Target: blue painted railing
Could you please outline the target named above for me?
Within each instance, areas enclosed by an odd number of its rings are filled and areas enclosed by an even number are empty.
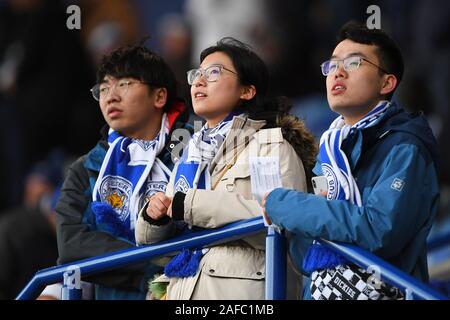
[[[377,256],[356,246],[345,243],[337,243],[321,239],[320,242],[329,248],[341,254],[354,263],[364,268],[369,268],[373,271],[379,272],[381,279],[393,286],[397,287],[405,293],[407,299],[436,300],[448,300],[448,297],[445,296],[397,268],[386,262]]]
[[[156,257],[175,253],[185,248],[199,248],[239,239],[263,231],[265,228],[262,216],[228,225],[224,227],[212,230],[204,230],[152,245],[128,249],[88,259],[73,262],[73,263],[50,268],[39,271],[15,299],[22,300],[35,299],[47,285],[63,281],[64,276],[70,271],[76,270],[83,277],[89,276],[114,269],[147,261]],[[387,263],[371,253],[349,244],[335,243],[324,240],[319,240],[323,244],[345,256],[351,261],[365,268],[376,266],[380,272],[381,279],[403,290],[409,298],[439,300],[448,298]],[[284,299],[286,291],[286,247],[285,238],[269,226],[266,241],[266,299]],[[79,292],[75,295],[79,297]]]
[[[265,295],[267,300],[277,300],[286,299],[286,270],[287,266],[286,259],[286,238],[272,227],[269,227],[267,232],[266,241],[266,290]]]
[[[127,266],[147,261],[159,256],[163,256],[180,251],[185,248],[200,248],[209,245],[213,245],[238,239],[256,233],[264,231],[265,227],[262,217],[257,217],[212,230],[204,230],[151,245],[127,249],[87,259],[76,261],[72,263],[46,269],[37,272],[33,278],[15,299],[24,300],[35,299],[45,287],[46,285],[61,282],[63,281],[64,274],[69,270],[77,269],[83,278],[84,277]]]

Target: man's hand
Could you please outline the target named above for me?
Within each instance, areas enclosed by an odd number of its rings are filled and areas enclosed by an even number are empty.
[[[170,207],[170,216],[171,216],[172,198],[168,197],[162,192],[157,192],[159,193],[154,194],[150,199],[146,212],[147,215],[154,220],[158,220],[162,218],[166,215],[169,215],[168,211]]]
[[[270,191],[263,196],[261,204],[263,209],[263,216],[266,221],[268,225],[271,225],[272,223],[270,219],[267,214],[266,209],[266,199],[270,193]]]

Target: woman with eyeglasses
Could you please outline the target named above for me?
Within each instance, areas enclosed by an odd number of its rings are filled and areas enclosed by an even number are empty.
[[[205,125],[193,135],[172,173],[166,193],[155,194],[140,214],[136,227],[136,239],[139,244],[158,242],[172,236],[184,228],[192,232],[199,228],[216,228],[234,222],[262,215],[262,208],[252,192],[249,163],[251,157],[273,157],[278,161],[283,187],[306,191],[307,187],[305,171],[309,173],[315,160],[316,146],[313,137],[298,119],[287,114],[289,107],[283,99],[269,99],[268,70],[263,61],[244,44],[232,38],[225,38],[201,52],[199,68],[187,72],[194,112],[206,121]],[[169,282],[166,294],[166,299],[265,299],[265,232],[253,236],[197,251],[184,251],[170,261],[165,267],[165,275],[152,283],[155,288],[162,282]],[[152,290],[152,297],[157,296],[156,290]]]

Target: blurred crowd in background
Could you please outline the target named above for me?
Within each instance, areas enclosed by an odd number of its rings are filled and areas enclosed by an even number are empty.
[[[270,67],[273,92],[290,97],[294,105],[291,112],[302,118],[318,138],[336,116],[328,108],[325,89],[325,80],[318,66],[329,57],[334,47],[337,30],[351,18],[364,22],[371,15],[366,12],[368,6],[375,4],[381,8],[381,27],[397,40],[404,55],[406,66],[405,76],[394,99],[408,111],[424,111],[441,145],[441,211],[437,223],[450,228],[450,152],[446,142],[445,123],[450,123],[450,2],[443,0],[389,0],[385,1],[345,0],[161,0],[74,0],[70,1],[40,0],[0,0],[0,189],[0,298],[13,298],[38,269],[55,265],[57,255],[52,208],[67,165],[95,145],[104,122],[97,103],[88,91],[95,83],[95,71],[103,55],[122,45],[138,43],[147,36],[151,36],[146,45],[163,56],[175,72],[179,85],[179,94],[189,105],[190,99],[186,71],[199,65],[199,52],[224,36],[232,36],[251,45]],[[81,30],[68,30],[66,8],[73,3],[81,8]],[[46,254],[32,255],[34,246]],[[18,268],[25,263],[28,268]]]

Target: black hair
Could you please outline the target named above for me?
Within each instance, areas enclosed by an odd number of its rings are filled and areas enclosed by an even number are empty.
[[[167,100],[163,110],[166,112],[177,99],[176,80],[173,72],[161,56],[157,55],[142,44],[125,46],[117,49],[102,58],[101,64],[97,72],[97,83],[101,83],[105,76],[111,76],[115,78],[122,78],[129,77],[137,79],[148,84],[150,92],[155,88],[167,88]]]
[[[237,108],[247,113],[249,118],[255,120],[265,120],[266,124],[264,128],[280,127],[284,138],[290,143],[304,164],[308,187],[310,184],[310,180],[317,153],[317,147],[314,137],[304,125],[304,122],[296,117],[288,114],[291,104],[289,99],[281,96],[277,97],[270,96],[269,75],[268,68],[261,58],[247,45],[231,37],[226,37],[217,42],[216,45],[210,47],[202,51],[200,57],[200,63],[209,55],[216,52],[222,52],[230,58],[237,72],[239,80],[241,85],[254,85],[256,89],[256,95],[250,100],[244,100]]]
[[[357,43],[369,45],[375,45],[377,48],[377,53],[380,63],[380,67],[390,73],[395,75],[397,79],[397,87],[386,97],[390,100],[403,77],[404,69],[404,60],[400,49],[397,43],[385,32],[379,29],[369,29],[365,24],[354,21],[348,21],[341,29],[337,38],[337,44],[347,39]]]
[[[230,58],[236,70],[240,84],[246,86],[253,85],[256,89],[256,95],[250,100],[242,100],[239,109],[249,114],[249,118],[256,120],[266,120],[268,126],[275,125],[278,117],[287,113],[291,107],[290,103],[286,98],[282,97],[274,98],[269,96],[269,72],[267,67],[263,60],[246,44],[238,40],[231,37],[225,37],[220,40],[214,45],[203,50],[200,55],[200,63],[209,55],[216,52],[222,52]]]

